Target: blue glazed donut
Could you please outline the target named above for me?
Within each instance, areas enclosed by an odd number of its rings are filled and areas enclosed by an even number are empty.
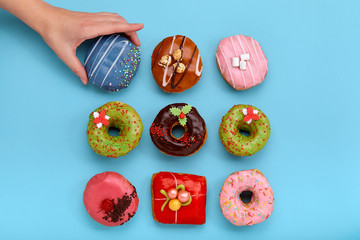
[[[86,55],[84,64],[90,82],[107,91],[112,92],[128,87],[131,81],[134,77],[138,69],[140,62],[140,49],[133,44],[130,40],[118,34],[100,36],[95,43],[91,46]]]

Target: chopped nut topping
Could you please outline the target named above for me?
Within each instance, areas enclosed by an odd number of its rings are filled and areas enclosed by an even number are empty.
[[[178,50],[174,51],[172,55],[173,55],[174,60],[177,60],[175,61],[180,60],[181,62],[182,58],[182,54],[183,54],[181,49],[176,49]]]
[[[171,56],[167,55],[163,55],[165,56],[162,56],[158,63],[158,65],[165,68],[166,66],[171,64]]]
[[[175,72],[180,74],[184,72],[186,67],[183,63],[179,63],[179,64],[176,70],[177,71]],[[173,66],[175,70],[177,63],[174,63]]]

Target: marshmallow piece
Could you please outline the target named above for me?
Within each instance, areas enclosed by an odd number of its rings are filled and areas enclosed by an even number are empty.
[[[239,67],[240,65],[239,66],[240,59],[237,57],[233,57],[232,60],[232,67]]]
[[[250,56],[249,53],[245,53],[240,55],[241,61],[246,61],[250,60]]]
[[[242,70],[246,70],[246,61],[242,61],[244,60],[240,61],[240,69]]]

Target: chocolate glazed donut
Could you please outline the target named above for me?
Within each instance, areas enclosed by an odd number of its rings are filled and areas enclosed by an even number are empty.
[[[185,36],[177,35],[175,36],[167,37],[155,47],[152,56],[152,70],[153,76],[157,84],[166,92],[182,92],[190,88],[198,82],[201,76],[203,64],[201,60],[200,53],[195,43],[190,39]]]
[[[198,112],[195,107],[193,107],[184,103],[175,103],[167,106],[161,110],[155,118],[150,129],[150,136],[155,146],[162,152],[169,155],[178,156],[188,156],[194,154],[202,147],[206,140],[207,136],[206,125],[203,119]],[[174,137],[171,130],[178,125],[183,126],[185,131],[183,136],[179,138]]]

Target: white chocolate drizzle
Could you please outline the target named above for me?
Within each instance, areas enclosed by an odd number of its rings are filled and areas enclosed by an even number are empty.
[[[197,76],[200,76],[202,72],[203,68],[203,67],[202,65],[201,70],[198,70],[200,61],[200,53],[198,50],[198,55],[196,64],[195,73]]]
[[[238,41],[242,50],[243,53],[245,53],[245,49],[244,49],[242,44],[241,41],[240,37],[238,35],[234,37],[238,40]],[[255,85],[255,81],[251,66],[251,64],[249,64],[250,73],[252,77],[253,82]]]
[[[171,75],[170,77],[166,82],[166,77],[168,69],[168,68],[170,61],[168,61],[164,71],[163,77],[162,86],[165,87],[168,85],[171,79]],[[176,39],[176,36],[173,36],[172,44],[171,44],[169,52],[169,59],[170,57],[170,56],[172,52],[173,47],[175,39]]]

